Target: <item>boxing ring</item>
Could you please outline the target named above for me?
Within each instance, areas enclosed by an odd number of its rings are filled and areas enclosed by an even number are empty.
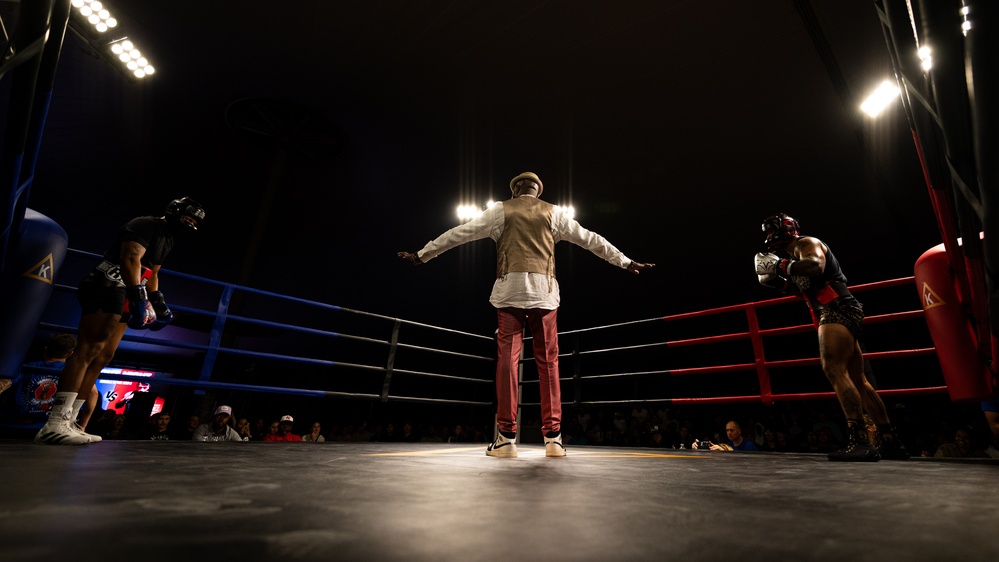
[[[0,465],[0,494],[5,498],[0,530],[6,561],[46,560],[61,553],[59,544],[87,544],[90,559],[125,553],[146,560],[176,560],[196,549],[202,556],[266,560],[490,560],[515,558],[565,560],[727,559],[737,547],[741,560],[762,561],[785,557],[804,560],[994,559],[999,549],[989,538],[999,507],[994,460],[914,458],[906,462],[829,463],[821,453],[738,453],[569,444],[567,458],[547,459],[542,444],[522,441],[516,460],[486,457],[483,443],[328,442],[319,444],[112,440],[79,447],[40,446],[23,440],[0,440],[2,455],[18,461]],[[443,408],[471,409],[492,420],[494,338],[161,270],[177,320],[159,332],[128,330],[118,361],[167,373],[148,380],[152,392],[184,391],[207,405],[223,401],[239,412],[254,409],[253,397],[275,403],[286,397],[336,410],[346,403],[415,405],[425,416]],[[568,409],[614,407],[637,402],[703,406],[832,398],[818,363],[815,329],[805,304],[794,297],[750,303],[561,332],[563,398]],[[927,332],[911,277],[852,287],[868,304],[869,356],[884,394],[944,393]],[[537,416],[537,376],[530,356],[522,360],[522,416]],[[60,282],[48,312],[77,310],[73,287]],[[96,256],[71,249],[64,272],[91,267]],[[71,331],[74,324],[45,318],[38,332]],[[930,371],[917,386],[911,362]],[[750,521],[761,532],[731,535]]]
[[[742,560],[762,561],[785,557],[804,560],[994,559],[999,549],[988,533],[999,512],[994,460],[914,458],[907,462],[829,463],[821,453],[738,453],[569,444],[567,458],[546,458],[543,445],[522,441],[516,460],[486,457],[483,443],[328,442],[319,444],[112,440],[80,447],[54,447],[0,440],[4,457],[18,460],[0,466],[1,526],[6,560],[48,560],[60,550],[50,531],[58,527],[61,540],[88,545],[93,558],[124,552],[146,560],[176,560],[196,549],[204,557],[235,557],[250,560],[488,560],[516,558],[566,560],[728,559],[736,547]],[[493,338],[271,293],[163,270],[178,322],[159,332],[127,332],[123,360],[138,364],[177,349],[185,355],[168,377],[151,380],[152,390],[214,391],[239,413],[250,396],[283,397],[340,408],[343,402],[416,404],[425,414],[445,406],[473,409],[492,419]],[[814,326],[801,300],[782,298],[560,333],[563,395],[569,408],[616,406],[637,402],[701,405],[812,400],[831,396],[817,362]],[[869,354],[886,394],[946,393],[934,372],[923,386],[912,386],[912,376],[893,374],[895,362],[934,363],[932,347],[910,347],[929,337],[919,309],[911,277],[854,287],[871,302]],[[252,384],[248,361],[309,370],[296,385]],[[530,356],[522,361],[522,416],[536,416],[536,377]],[[296,303],[317,313],[297,324],[278,314],[263,319],[250,312],[273,308],[284,315]],[[312,355],[294,351],[303,338],[324,342]],[[905,341],[909,346],[893,346],[892,334],[907,323]],[[181,289],[182,283],[213,288],[215,296]],[[92,537],[121,527],[129,530],[105,542]],[[68,330],[70,325],[44,322],[39,331]],[[750,520],[759,533],[731,535]],[[71,287],[59,284],[59,300],[73,297]],[[72,251],[73,258],[89,264],[93,255]],[[317,329],[314,323],[343,327],[343,332]],[[682,377],[684,393],[669,384]]]
[[[231,404],[238,412],[286,410],[307,413],[315,420],[346,402],[370,405],[352,410],[356,416],[370,416],[376,404],[409,404],[403,417],[431,417],[443,407],[456,420],[489,419],[494,413],[495,336],[476,334],[255,289],[165,269],[161,273],[176,320],[161,331],[127,330],[112,367],[152,370],[157,376],[114,374],[115,379],[148,383],[150,392],[164,396],[167,408],[176,418],[191,410],[207,417],[217,404]],[[753,403],[769,406],[782,401],[834,399],[819,365],[814,324],[805,303],[795,296],[560,332],[560,368],[564,407],[574,410],[641,404],[695,405]],[[947,393],[923,319],[912,277],[850,287],[862,300],[870,294],[870,312],[866,320],[867,359],[878,368],[868,370],[882,394],[904,396]],[[67,318],[66,311],[78,311],[73,287],[64,280],[80,278],[101,256],[71,248],[55,285],[55,294],[39,325],[39,333],[74,332],[78,314]],[[521,363],[521,425],[531,426],[540,409],[533,357],[524,356]],[[915,363],[923,376],[912,377]]]

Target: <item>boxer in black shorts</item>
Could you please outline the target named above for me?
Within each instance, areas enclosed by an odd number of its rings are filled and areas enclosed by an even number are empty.
[[[111,361],[127,328],[157,330],[169,324],[173,316],[159,288],[158,270],[173,247],[176,234],[196,229],[205,216],[204,208],[192,199],[186,197],[171,201],[162,217],[146,216],[134,218],[121,227],[102,260],[84,279],[79,286],[77,296],[82,308],[76,352],[68,359],[60,377],[58,388],[48,420],[35,437],[35,443],[76,445],[100,441],[99,437],[83,431],[93,410],[79,413],[84,401],[77,397],[90,392],[104,367]],[[80,424],[75,423],[80,413]]]
[[[864,316],[862,304],[849,292],[846,278],[838,261],[826,244],[817,238],[801,235],[798,221],[784,213],[768,217],[762,224],[765,252],[756,253],[755,264],[759,281],[762,285],[805,298],[818,322],[818,336],[822,369],[833,388],[847,421],[848,441],[844,448],[828,453],[828,459],[839,461],[877,461],[883,458],[903,460],[909,456],[891,424],[883,401],[865,376],[863,355],[859,341],[862,334]],[[880,447],[871,443],[863,420],[865,412],[877,423]]]
[[[93,314],[99,311],[105,311],[118,314],[123,314],[126,301],[126,295],[123,289],[99,287],[82,283],[77,292],[77,299],[81,305],[83,315]]]

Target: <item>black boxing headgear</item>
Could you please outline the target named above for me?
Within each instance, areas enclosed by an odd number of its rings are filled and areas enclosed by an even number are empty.
[[[205,210],[199,203],[189,197],[182,197],[171,201],[167,207],[165,213],[168,222],[175,224],[179,224],[196,231],[197,229],[197,224],[204,220],[205,216]],[[190,217],[194,220],[194,224],[181,220],[185,216]]]
[[[792,241],[800,236],[800,226],[797,220],[784,213],[780,213],[766,218],[762,223],[761,228],[764,238],[764,245],[768,250],[773,251],[777,245]]]

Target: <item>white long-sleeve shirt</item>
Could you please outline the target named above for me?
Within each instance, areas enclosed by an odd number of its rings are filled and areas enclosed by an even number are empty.
[[[511,272],[495,280],[489,301],[495,307],[557,309],[560,303],[560,294],[557,280],[541,273]],[[492,206],[477,218],[448,230],[424,246],[416,255],[424,262],[428,262],[448,250],[466,243],[486,238],[498,242],[504,230],[504,213],[502,201]],[[564,212],[562,208],[554,206],[552,210],[551,230],[556,244],[563,240],[584,248],[613,265],[625,269],[632,261],[602,236],[586,229]]]

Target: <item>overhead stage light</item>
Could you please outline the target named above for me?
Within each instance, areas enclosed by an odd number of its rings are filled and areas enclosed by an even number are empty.
[[[148,62],[148,61],[134,45],[131,41],[126,38],[109,44],[111,52],[117,57],[118,61],[122,64],[137,78],[143,78],[147,75],[152,74],[156,71]]]
[[[928,71],[932,69],[933,65],[932,50],[927,46],[923,46],[918,49],[917,54],[921,62],[921,66],[923,70]]]
[[[73,11],[69,27],[92,48],[132,80],[142,79],[154,73],[155,69],[144,54],[125,36],[111,37],[110,32],[118,29],[118,21],[104,4],[97,0],[72,0]]]
[[[456,213],[460,221],[464,223],[477,218],[482,215],[485,210],[492,207],[497,203],[491,200],[486,203],[485,208],[470,204],[461,204],[456,207]],[[567,206],[563,206],[555,205],[563,210],[570,219],[574,218],[575,210],[571,205]]]
[[[110,12],[105,8],[101,2],[92,0],[73,0],[72,5],[76,8],[78,13],[90,23],[97,32],[103,33],[117,26],[117,20],[111,16]]]
[[[471,204],[461,204],[457,206],[456,211],[457,216],[460,222],[464,223],[479,217],[483,214],[484,210],[490,208],[496,204],[491,200],[487,202],[484,208]]]
[[[875,117],[896,99],[898,99],[900,93],[899,89],[895,83],[889,80],[884,80],[874,92],[867,97],[860,107],[860,109],[872,117]]]

